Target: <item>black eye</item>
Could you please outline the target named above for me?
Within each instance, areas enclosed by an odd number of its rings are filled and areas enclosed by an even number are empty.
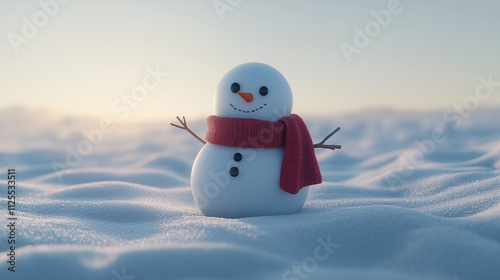
[[[232,84],[231,85],[231,91],[234,93],[238,93],[236,92],[240,91],[240,85],[238,83],[234,83]]]
[[[260,88],[259,91],[260,95],[265,96],[268,94],[268,88],[264,86]]]

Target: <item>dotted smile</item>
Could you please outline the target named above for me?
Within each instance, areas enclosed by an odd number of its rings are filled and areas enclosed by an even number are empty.
[[[268,105],[266,103],[262,106],[261,106],[258,108],[251,111],[247,110],[242,110],[236,107],[231,103],[230,104],[230,105],[234,110],[245,113],[252,113],[257,111],[263,108]]]

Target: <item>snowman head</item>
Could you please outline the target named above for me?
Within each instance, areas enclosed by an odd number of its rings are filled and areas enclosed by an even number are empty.
[[[218,86],[215,96],[214,102],[216,115],[221,117],[240,118],[246,118],[270,121],[276,121],[281,118],[290,115],[292,110],[293,100],[290,86],[282,74],[271,66],[261,63],[247,63],[238,66],[232,69],[223,77]]]

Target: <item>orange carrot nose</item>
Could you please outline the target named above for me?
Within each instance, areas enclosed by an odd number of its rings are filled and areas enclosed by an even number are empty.
[[[249,103],[253,101],[253,95],[250,93],[242,92],[238,91],[237,93],[247,102]]]

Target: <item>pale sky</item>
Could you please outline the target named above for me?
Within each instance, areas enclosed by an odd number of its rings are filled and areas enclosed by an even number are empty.
[[[21,106],[83,116],[117,115],[126,105],[132,119],[149,118],[171,120],[177,115],[201,117],[213,114],[213,95],[220,78],[233,67],[242,63],[257,61],[274,66],[288,79],[294,95],[294,112],[300,114],[328,114],[379,108],[422,110],[451,108],[455,103],[462,103],[479,85],[478,77],[492,75],[494,81],[500,81],[500,1],[394,1],[347,1],[191,0],[164,1],[126,0],[73,0],[61,5],[57,0],[26,1],[0,0],[0,108]],[[147,67],[170,73],[155,86],[156,80],[148,80],[150,88],[138,101],[123,102],[121,95],[129,96],[141,86],[148,73]],[[355,44],[356,28],[370,32],[369,42],[364,45]],[[500,106],[500,86],[496,92],[479,106]],[[342,41],[358,49],[348,61],[341,48]],[[372,11],[380,12],[391,17],[382,24],[376,22]],[[48,3],[44,9],[39,3]]]

